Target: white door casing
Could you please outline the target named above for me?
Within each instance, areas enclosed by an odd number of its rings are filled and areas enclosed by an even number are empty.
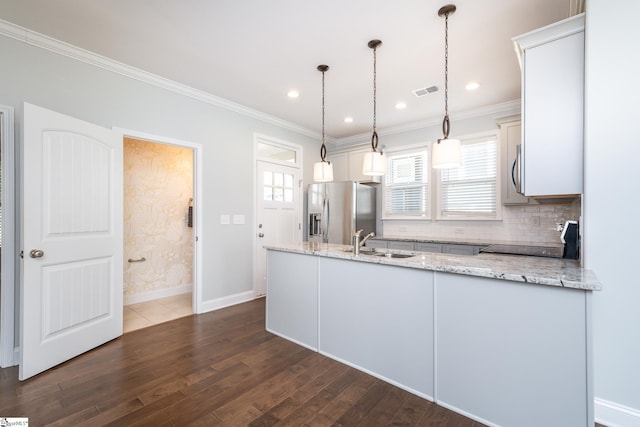
[[[114,130],[122,134],[123,136],[145,141],[191,149],[193,153],[193,219],[194,241],[193,274],[192,309],[195,314],[204,312],[202,268],[203,264],[201,237],[203,233],[202,228],[203,221],[199,219],[204,217],[202,213],[203,187],[203,148],[202,144],[130,129],[115,127]]]
[[[122,195],[123,154],[121,133],[25,103],[24,108],[24,147],[22,171],[22,204],[23,226],[21,248],[23,252],[20,300],[20,345],[21,349],[19,377],[23,380],[122,335],[123,302],[122,275],[123,268]]]
[[[256,295],[263,295],[266,291],[266,251],[263,246],[276,245],[282,243],[302,242],[301,203],[302,196],[300,172],[299,168],[260,161],[256,161],[256,170],[256,276],[255,291]]]

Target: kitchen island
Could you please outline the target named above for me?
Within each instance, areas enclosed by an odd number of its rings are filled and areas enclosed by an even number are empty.
[[[593,273],[582,269],[576,261],[541,258],[482,254],[473,256],[414,252],[408,258],[392,258],[379,253],[354,256],[345,245],[300,243],[267,248],[267,330],[380,378],[427,399],[489,425],[539,425],[578,426],[593,425],[593,401],[591,363],[591,292],[602,288]]]

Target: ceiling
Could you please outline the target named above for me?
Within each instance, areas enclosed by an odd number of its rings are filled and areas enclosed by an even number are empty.
[[[342,139],[371,132],[373,113],[373,53],[366,43],[379,38],[383,43],[377,50],[377,123],[379,131],[442,118],[444,105],[444,20],[436,12],[447,0],[321,0],[170,0],[1,0],[0,18],[57,39],[301,126],[315,132],[321,132],[321,73],[315,68],[322,63],[331,67],[326,73],[326,134],[333,138]],[[520,73],[511,38],[570,16],[570,0],[456,0],[457,11],[449,17],[449,110],[452,122],[456,115],[483,107],[520,99]],[[411,91],[434,85],[441,89],[418,99]],[[479,90],[467,91],[465,85],[471,81],[480,82]],[[301,95],[296,99],[286,97],[289,89],[297,89]],[[406,109],[395,109],[398,101],[406,102]],[[353,117],[353,123],[344,123],[346,116]]]

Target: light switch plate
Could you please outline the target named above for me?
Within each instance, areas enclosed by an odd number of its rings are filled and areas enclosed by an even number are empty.
[[[233,224],[237,225],[241,225],[245,223],[245,216],[240,214],[234,214],[233,217]]]
[[[226,214],[222,214],[220,217],[220,223],[224,225],[230,224],[230,215]]]

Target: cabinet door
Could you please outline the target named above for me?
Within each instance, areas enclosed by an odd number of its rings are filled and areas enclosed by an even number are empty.
[[[348,153],[341,153],[339,154],[335,154],[328,156],[328,160],[333,164],[334,181],[341,181],[350,180],[348,173]]]
[[[517,149],[521,142],[521,122],[519,120],[501,124],[501,139],[502,163],[503,169],[501,185],[502,185],[502,203],[506,205],[523,204],[529,203],[529,198],[522,195],[516,191],[516,183],[519,178],[516,166]]]
[[[536,196],[582,194],[583,165],[583,99],[584,77],[584,31],[527,49],[524,54],[523,102],[523,168],[524,178],[522,183],[525,195]]]
[[[377,239],[373,240],[368,240],[365,244],[366,247],[373,248],[387,248],[387,243],[389,243],[385,240],[380,240]]]
[[[442,244],[438,243],[434,243],[423,242],[419,243],[415,243],[415,251],[441,253],[442,251]]]
[[[474,246],[470,245],[448,244],[442,244],[442,252],[449,254],[470,255],[474,255],[474,250],[475,250]]]
[[[387,247],[390,249],[403,250],[407,250],[411,251],[415,250],[415,246],[414,242],[396,241],[389,241]]]

